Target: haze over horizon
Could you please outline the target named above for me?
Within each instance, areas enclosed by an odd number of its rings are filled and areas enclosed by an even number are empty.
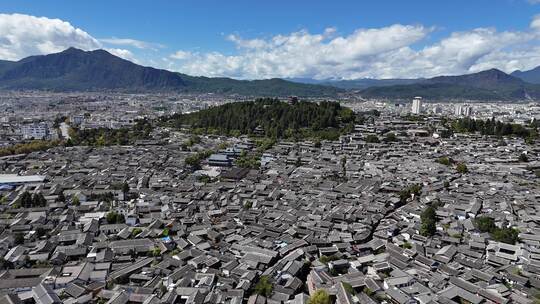
[[[34,1],[0,4],[0,60],[18,60],[27,56],[59,52],[69,47],[91,50],[103,48],[111,53],[139,64],[176,71],[195,76],[226,77],[241,79],[288,78],[340,79],[375,78],[415,78],[472,73],[494,68],[510,73],[516,70],[527,70],[540,65],[540,1],[514,0],[510,1],[476,1],[472,4],[465,1],[454,1],[450,3],[379,1],[375,3],[354,3],[347,1],[331,4],[322,1],[266,4],[241,1],[225,4],[218,1],[170,3],[164,1],[150,4],[140,1],[119,1],[112,4],[98,1],[83,3],[56,1],[54,5]]]

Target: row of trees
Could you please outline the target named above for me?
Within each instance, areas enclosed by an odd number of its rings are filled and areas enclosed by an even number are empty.
[[[280,138],[300,136],[334,136],[334,134],[325,134],[330,130],[334,130],[339,133],[342,127],[354,123],[356,116],[351,109],[343,107],[338,102],[323,102],[317,103],[300,101],[292,104],[282,102],[277,99],[266,98],[248,102],[235,102],[188,114],[177,114],[164,119],[164,124],[178,128],[189,126],[193,129],[201,129],[207,133],[214,133],[230,135],[246,134],[251,135],[262,135],[272,138]]]
[[[202,160],[206,159],[207,158],[215,152],[212,150],[204,150],[206,151],[198,152],[189,156],[184,160],[185,164],[191,167],[196,170],[200,169]]]
[[[18,203],[20,207],[27,208],[40,207],[44,207],[47,205],[47,201],[41,193],[36,193],[32,195],[27,191],[26,191],[22,193],[20,199],[19,197]]]
[[[260,166],[260,160],[261,154],[259,153],[251,153],[249,154],[245,151],[243,151],[239,157],[235,160],[235,164],[239,167],[244,168],[258,169]]]
[[[466,117],[464,118],[458,119],[452,122],[451,127],[454,132],[469,133],[479,132],[483,135],[508,136],[514,136],[524,138],[533,141],[539,136],[534,124],[528,127],[519,124],[505,123],[499,121],[494,118],[485,120],[473,119]]]
[[[126,128],[112,129],[108,128],[84,129],[72,128],[69,133],[71,138],[66,141],[66,146],[78,145],[97,146],[124,145],[133,144],[136,140],[149,139],[152,129],[152,125],[149,120],[145,119],[135,121],[135,125],[130,128]]]
[[[20,154],[25,154],[37,151],[43,151],[56,146],[60,144],[60,141],[35,140],[25,143],[21,143],[6,147],[0,148],[0,157],[3,156],[13,155]]]
[[[491,237],[497,241],[510,244],[515,244],[518,240],[519,230],[511,227],[505,228],[500,228],[495,225],[495,220],[492,218],[487,216],[483,216],[475,219],[475,224],[476,228],[482,232],[490,233]]]

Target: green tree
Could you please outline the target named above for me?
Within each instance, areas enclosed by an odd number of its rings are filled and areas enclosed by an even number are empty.
[[[319,289],[311,296],[308,302],[308,304],[331,304],[331,299],[329,294],[323,289]]]
[[[321,255],[321,257],[319,259],[320,262],[326,265],[330,262],[333,261],[337,260],[338,258],[334,255],[329,256],[323,255]]]
[[[399,192],[400,202],[401,204],[405,204],[407,201],[413,194],[417,197],[421,194],[422,189],[422,185],[418,184],[414,184],[405,189],[404,189]]]
[[[107,223],[112,224],[121,223],[125,223],[125,218],[123,214],[117,213],[116,211],[112,211],[106,214],[106,219]]]
[[[441,164],[446,166],[450,166],[453,162],[449,157],[441,157],[437,159],[437,162]]]
[[[515,244],[518,240],[519,230],[514,228],[496,228],[492,233],[492,237],[497,241],[509,244]]]
[[[421,221],[420,234],[424,236],[432,236],[435,234],[436,230],[436,211],[434,207],[430,206],[429,206],[424,209],[424,210],[421,215]]]
[[[393,132],[390,132],[386,133],[384,140],[386,142],[397,142],[398,140],[397,136]]]
[[[480,216],[482,217],[477,217],[474,222],[477,229],[481,231],[482,232],[492,232],[497,228],[495,224],[495,220],[493,218],[485,216]]]
[[[402,247],[406,249],[410,249],[412,248],[412,244],[406,241],[406,243],[405,241],[402,245]]]
[[[16,144],[11,146],[0,148],[0,157],[3,156],[18,154],[26,154],[37,151],[43,151],[56,146],[62,142],[58,141],[32,140],[34,141],[29,142]]]
[[[199,169],[200,167],[200,163],[201,161],[196,154],[188,156],[185,160],[185,164],[194,168]]]
[[[520,161],[518,162],[528,162],[529,160],[526,154],[525,153],[521,153],[518,160]]]
[[[66,199],[64,194],[63,191],[61,191],[58,196],[57,199],[58,202],[65,202]]]
[[[25,208],[29,208],[33,206],[33,202],[31,194],[27,191],[24,191],[21,195],[18,201],[19,202],[21,207]]]
[[[162,118],[162,124],[170,127],[181,128],[185,126],[190,126],[192,130],[199,130],[203,133],[210,133],[237,136],[241,134],[259,136],[276,139],[288,137],[292,139],[298,139],[307,137],[314,138],[321,138],[343,134],[349,131],[356,120],[356,116],[351,109],[343,107],[337,102],[321,102],[317,103],[302,101],[292,104],[269,98],[264,98],[253,101],[229,103],[196,112],[181,114],[176,114],[169,117]]]
[[[161,236],[162,235],[164,237],[168,237],[170,232],[168,228],[165,228],[162,232]]]
[[[256,294],[268,297],[272,294],[273,286],[270,282],[268,277],[263,275],[260,278],[254,289],[254,291]]]
[[[376,135],[370,134],[365,138],[365,141],[368,143],[378,143],[380,142],[379,138]]]
[[[515,244],[518,240],[519,230],[512,228],[499,228],[495,225],[495,221],[493,218],[486,216],[482,216],[476,218],[474,222],[477,229],[483,232],[489,232],[492,238],[497,241],[510,244]]]
[[[126,182],[125,181],[122,185],[122,192],[124,196],[124,199],[126,199],[129,193],[130,189],[129,184]]]
[[[354,289],[351,284],[350,284],[346,282],[342,282],[342,284],[346,292],[352,295],[355,295],[356,293]]]
[[[153,257],[157,257],[161,255],[161,249],[157,247],[154,247],[151,251],[150,249],[149,256]]]
[[[15,245],[20,245],[24,243],[25,239],[24,240],[24,235],[21,233],[15,233],[14,236],[14,241]]]
[[[135,237],[142,232],[142,229],[137,227],[135,228],[131,231],[131,236],[134,237]]]
[[[45,207],[47,203],[46,199],[45,198],[42,193],[37,193],[33,195],[32,200],[32,207]]]
[[[456,167],[457,172],[463,174],[467,173],[469,172],[468,168],[465,163],[458,163]]]

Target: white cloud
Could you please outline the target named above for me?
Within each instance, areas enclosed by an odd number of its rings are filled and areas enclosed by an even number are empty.
[[[94,38],[84,31],[78,28],[73,27],[70,23],[57,19],[53,19],[20,14],[0,14],[0,58],[8,60],[17,60],[30,55],[45,54],[61,51],[69,47],[75,47],[86,50],[96,49],[101,47],[100,43]]]
[[[106,44],[117,45],[121,45],[138,48],[139,49],[145,49],[156,50],[164,47],[162,44],[150,42],[127,38],[118,38],[115,37],[111,38],[107,38],[99,39],[99,41]]]
[[[191,52],[179,50],[180,51],[175,52],[175,53],[170,55],[169,57],[173,59],[180,60],[186,60],[191,58],[194,56]]]
[[[138,62],[134,55],[131,51],[125,49],[111,48],[106,48],[105,50],[114,55],[119,57],[136,63]]]
[[[540,15],[536,15],[535,17],[534,15],[532,22],[531,20],[530,26],[533,30],[538,31],[540,32]],[[540,2],[540,0],[539,0],[539,4]]]
[[[192,75],[221,76],[249,79],[281,77],[308,77],[320,79],[331,78],[353,79],[366,77],[377,78],[398,78],[427,77],[475,72],[491,68],[498,68],[508,72],[518,69],[526,70],[540,65],[540,15],[533,17],[529,29],[522,31],[498,31],[493,28],[480,28],[454,33],[428,44],[428,37],[434,29],[419,25],[405,25],[397,24],[381,28],[359,29],[347,35],[340,34],[335,28],[329,28],[320,33],[311,33],[307,30],[261,38],[246,39],[236,34],[225,36],[234,45],[237,51],[232,55],[216,52],[194,52],[179,50],[161,59],[155,55],[143,57],[144,51],[162,49],[162,45],[129,38],[118,38],[96,39],[86,32],[62,20],[18,14],[0,14],[0,59],[17,60],[30,55],[45,54],[61,51],[71,46],[86,50],[104,48],[115,55],[136,62],[156,63],[160,66]]]
[[[0,14],[0,59],[11,60],[17,60],[32,55],[48,54],[62,51],[70,47],[74,47],[85,50],[91,50],[103,48],[102,43],[83,30],[75,27],[69,23],[58,19],[53,19],[20,14]],[[130,50],[118,48],[105,48],[108,52],[119,57],[132,61],[137,62],[136,58]],[[145,42],[129,39],[121,39],[116,41],[111,40],[106,42],[110,44],[127,45],[136,47],[151,46]]]
[[[420,25],[403,25],[397,24],[382,28],[358,29],[351,34],[339,36],[334,28],[330,28],[319,34],[313,34],[306,31],[293,32],[287,35],[278,35],[268,38],[245,39],[237,35],[227,35],[227,40],[235,44],[238,54],[226,55],[218,52],[194,53],[179,51],[168,58],[181,60],[168,66],[187,74],[213,76],[225,76],[250,79],[280,77],[308,77],[320,79],[331,78],[353,79],[366,77],[377,78],[406,78],[469,73],[491,68],[499,68],[507,72],[511,72],[516,69],[528,69],[540,65],[537,43],[540,35],[540,17],[535,17],[527,31],[498,31],[493,28],[479,28],[463,32],[455,32],[435,42],[418,49],[417,43],[424,41],[433,30]]]

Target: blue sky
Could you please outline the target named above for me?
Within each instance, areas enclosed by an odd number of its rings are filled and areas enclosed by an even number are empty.
[[[175,1],[29,1],[0,1],[0,35],[14,38],[3,45],[0,39],[0,58],[14,60],[36,53],[52,52],[71,44],[86,49],[105,48],[116,54],[139,63],[198,75],[229,76],[240,78],[297,77],[327,78],[396,77],[422,77],[440,74],[456,74],[494,67],[507,71],[530,68],[540,64],[540,58],[536,57],[540,24],[534,25],[540,6],[533,0],[468,0],[436,1],[432,0],[358,1]],[[48,21],[58,19],[68,23],[73,29],[57,24],[40,38],[30,27],[22,33],[10,23],[27,24],[49,29]],[[83,37],[72,31],[78,29],[88,35]],[[35,22],[29,18],[46,17]],[[414,66],[402,66],[403,62],[408,62]]]

